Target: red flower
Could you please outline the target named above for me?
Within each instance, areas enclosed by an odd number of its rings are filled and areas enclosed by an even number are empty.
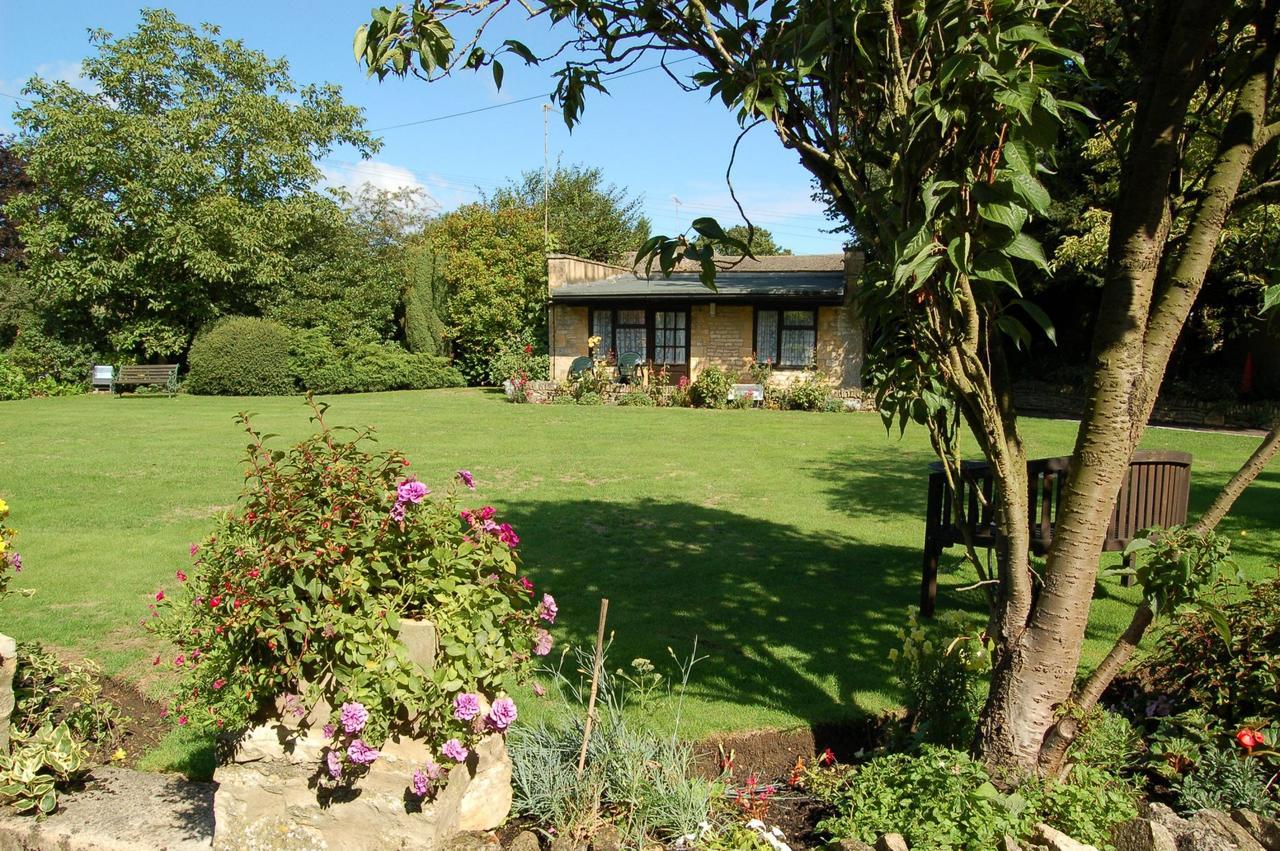
[[[836,761],[836,756],[830,747],[824,749],[819,758],[819,763],[824,767],[833,765]]]
[[[533,348],[531,344],[526,344],[524,348],[524,353],[527,355],[531,355],[533,352]]]
[[[1254,748],[1263,746],[1267,743],[1262,733],[1250,728],[1242,728],[1236,735],[1236,740],[1247,752],[1251,752]]]

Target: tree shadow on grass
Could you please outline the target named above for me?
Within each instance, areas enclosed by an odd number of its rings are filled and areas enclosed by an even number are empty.
[[[917,550],[818,533],[686,502],[647,500],[625,503],[580,501],[517,504],[505,513],[523,537],[523,559],[537,583],[556,595],[561,607],[560,639],[584,645],[593,641],[600,596],[610,598],[609,627],[614,634],[613,661],[623,663],[639,656],[657,661],[668,658],[667,647],[686,655],[697,637],[699,654],[709,656],[695,674],[689,694],[710,701],[781,711],[815,724],[860,717],[872,709],[858,693],[895,693],[888,652],[899,644],[896,632],[917,600]]]

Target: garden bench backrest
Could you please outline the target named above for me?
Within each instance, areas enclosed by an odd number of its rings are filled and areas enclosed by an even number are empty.
[[[932,614],[936,597],[936,574],[941,549],[964,543],[966,529],[975,548],[993,548],[998,541],[994,512],[997,495],[989,466],[986,462],[963,462],[956,484],[960,500],[954,500],[941,463],[933,463],[929,479],[921,608],[923,615]],[[1144,529],[1186,523],[1192,455],[1181,452],[1140,450],[1135,453],[1120,490],[1101,551],[1121,552]],[[1063,489],[1069,474],[1069,458],[1061,457],[1028,461],[1028,524],[1030,550],[1037,555],[1045,555],[1051,546]]]
[[[155,384],[164,385],[169,393],[177,393],[177,384],[178,366],[174,364],[163,364],[161,365],[127,365],[120,368],[115,380],[115,386],[133,386]]]

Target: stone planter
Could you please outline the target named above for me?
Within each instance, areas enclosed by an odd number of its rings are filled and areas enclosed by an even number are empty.
[[[466,763],[454,767],[433,798],[419,802],[406,793],[414,769],[422,767],[435,744],[409,738],[394,738],[381,747],[381,756],[351,789],[338,790],[330,799],[319,800],[315,780],[327,742],[321,730],[331,711],[322,703],[302,720],[277,720],[255,727],[241,740],[237,752],[214,772],[218,786],[214,802],[214,849],[290,849],[439,848],[460,831],[490,830],[498,826],[510,811],[512,769],[502,735],[489,734],[473,749]],[[427,671],[433,668],[436,649],[435,629],[429,623],[402,622],[400,638],[412,658]]]
[[[0,753],[8,753],[10,744],[10,731],[11,717],[15,707],[14,681],[17,667],[16,640],[6,635],[0,633]]]

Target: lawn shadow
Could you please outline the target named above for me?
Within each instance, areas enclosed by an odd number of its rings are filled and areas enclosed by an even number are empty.
[[[821,465],[805,471],[823,485],[831,509],[848,516],[859,517],[870,514],[884,518],[895,516],[919,521],[922,536],[928,490],[929,464],[937,460],[931,452],[913,451],[904,444],[900,446],[886,447],[860,447],[856,454],[847,452],[834,453]]]
[[[696,635],[699,654],[710,657],[695,672],[690,693],[702,699],[782,711],[814,724],[859,717],[872,710],[858,693],[895,693],[888,652],[899,644],[896,633],[918,596],[918,551],[831,534],[817,535],[790,526],[686,502],[645,499],[629,503],[574,501],[518,504],[506,513],[524,538],[523,557],[536,582],[556,594],[561,606],[560,638],[583,645],[593,641],[599,597],[608,597],[613,661],[623,664],[638,656],[661,662],[669,658],[667,648],[687,655]]]

